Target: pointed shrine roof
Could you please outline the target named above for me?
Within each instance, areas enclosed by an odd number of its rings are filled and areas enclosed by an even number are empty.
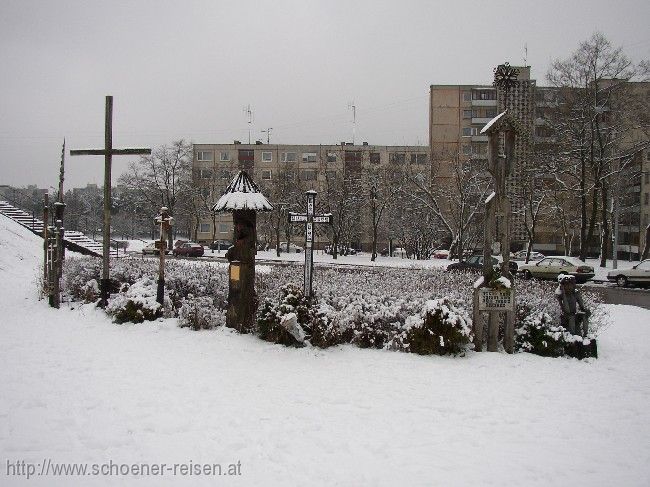
[[[495,132],[507,130],[512,130],[518,135],[523,135],[523,131],[520,122],[508,114],[508,110],[505,110],[489,121],[480,132],[480,134],[489,134]]]
[[[224,193],[213,207],[212,210],[216,212],[239,210],[270,211],[274,209],[265,196],[260,192],[259,188],[250,177],[247,172],[242,170],[234,177],[226,189]]]

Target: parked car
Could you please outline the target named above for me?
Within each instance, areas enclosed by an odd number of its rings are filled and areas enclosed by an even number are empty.
[[[289,243],[289,253],[299,253],[303,252],[303,248],[299,246],[292,243]],[[280,242],[280,251],[283,252],[287,252],[287,243],[285,242]]]
[[[152,242],[142,248],[142,255],[159,255],[159,251],[156,247],[156,242]],[[167,247],[165,250],[165,254],[169,254],[171,252],[170,251]]]
[[[216,251],[227,250],[231,245],[232,247],[232,242],[227,240],[215,240],[209,244],[209,248],[212,250],[218,250]]]
[[[337,248],[337,255],[356,255],[360,250],[355,248],[344,245],[339,244]],[[324,248],[325,253],[329,254],[333,254],[333,245],[329,245]]]
[[[483,264],[484,260],[483,255],[473,255],[463,261],[455,262],[447,266],[446,271],[481,271],[483,268]],[[509,271],[514,275],[517,271],[518,264],[510,260],[509,263]],[[503,261],[501,257],[492,256],[492,264],[495,266],[499,264]]]
[[[512,258],[515,260],[520,261],[525,261],[527,253],[527,251],[526,250],[522,250],[513,254]],[[532,261],[537,261],[542,259],[546,256],[540,252],[532,251],[530,255],[529,262]]]
[[[534,263],[522,264],[519,265],[519,273],[526,279],[533,277],[544,279],[555,279],[562,274],[573,275],[576,279],[576,283],[583,283],[594,277],[594,268],[576,258],[564,256],[560,257],[547,257]]]
[[[628,285],[650,286],[650,259],[646,259],[628,269],[618,269],[608,272],[607,277],[609,281],[614,282],[619,286],[624,287]]]
[[[173,249],[173,255],[176,256],[199,257],[204,255],[204,249],[202,245],[198,243],[192,242],[186,242],[181,244]]]
[[[393,257],[406,257],[406,250],[400,247],[396,247],[394,248],[393,249]],[[390,255],[389,254],[389,249],[387,248],[383,248],[379,253],[380,255],[385,257]]]
[[[448,250],[442,249],[438,249],[440,250],[436,250],[432,253],[433,258],[440,259],[448,259],[450,254]]]

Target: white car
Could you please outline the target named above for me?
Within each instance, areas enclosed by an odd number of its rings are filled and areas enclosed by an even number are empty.
[[[299,253],[303,252],[303,248],[292,243],[289,243],[289,253]],[[285,242],[280,242],[280,251],[283,252],[287,252],[287,243]]]
[[[572,275],[576,278],[576,283],[583,283],[594,277],[594,268],[588,265],[576,258],[565,256],[557,256],[555,257],[547,257],[537,262],[519,265],[518,273],[527,279],[532,277],[546,279],[555,279],[561,274]]]
[[[614,282],[619,286],[623,287],[629,284],[642,286],[646,285],[650,285],[650,259],[646,259],[629,269],[618,269],[608,272],[607,279],[612,282]]]

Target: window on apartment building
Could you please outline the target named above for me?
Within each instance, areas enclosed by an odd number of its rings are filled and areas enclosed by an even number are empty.
[[[230,225],[221,223],[219,225],[219,233],[228,233],[230,229]]]
[[[206,162],[212,162],[213,158],[213,154],[212,151],[197,151],[197,161]]]
[[[202,179],[211,179],[213,175],[213,171],[211,169],[207,169],[203,168],[199,170],[199,178]]]
[[[204,199],[208,199],[210,196],[210,188],[202,188],[201,191],[202,196]]]
[[[317,154],[312,152],[307,152],[309,153],[303,153],[302,156],[302,161],[305,162],[316,162],[317,160]]]
[[[285,171],[284,174],[285,179],[291,181],[293,181],[295,178],[295,172],[293,171]]]
[[[645,177],[644,175],[645,180],[645,184],[650,184],[650,173],[645,173]]]
[[[462,151],[463,155],[470,156],[472,153],[472,146],[469,144],[463,144],[462,147]]]
[[[230,179],[231,177],[231,175],[229,171],[227,170],[222,170],[220,176],[221,179]]]
[[[483,155],[487,154],[487,143],[473,143],[471,147],[471,153],[479,155]]]
[[[462,129],[462,135],[463,137],[467,137],[475,135],[478,135],[478,128],[474,127],[465,127],[463,128]]]
[[[411,164],[425,164],[427,161],[427,155],[424,153],[412,153],[410,157],[411,161]]]
[[[393,164],[404,164],[405,162],[405,154],[403,153],[390,153],[389,156],[389,162]]]
[[[650,162],[650,150],[647,150],[646,153],[646,161],[649,162]]]
[[[326,179],[330,181],[335,181],[337,177],[337,171],[335,170],[327,170],[326,173]]]
[[[328,163],[335,162],[337,161],[337,157],[336,153],[328,152],[327,155],[327,161]]]
[[[272,171],[270,170],[263,170],[261,173],[261,179],[264,180],[271,180],[272,178]]]
[[[473,111],[470,109],[464,109],[463,112],[463,119],[471,119],[473,114]]]
[[[302,170],[300,176],[301,180],[306,181],[312,181],[316,180],[317,173],[316,170],[312,169],[305,169],[307,170]]]
[[[262,161],[265,162],[272,162],[273,158],[272,156],[272,152],[268,151],[264,151],[263,153],[262,151]]]
[[[472,95],[470,91],[463,91],[462,93],[462,97],[463,101],[471,101],[472,97]]]
[[[254,152],[253,150],[245,149],[241,149],[239,150],[238,151],[238,161],[241,162],[250,162],[254,161]]]
[[[497,114],[497,113],[496,109],[492,108],[489,108],[485,110],[486,119],[487,118],[494,118]]]
[[[209,233],[210,231],[211,226],[210,223],[201,223],[200,225],[199,232],[202,233]]]
[[[230,153],[226,151],[222,151],[221,153],[220,151],[220,161],[222,162],[226,162],[230,161]]]
[[[370,163],[375,164],[380,164],[380,153],[378,152],[371,152],[369,155],[369,157]]]
[[[294,152],[283,152],[281,158],[282,162],[295,162],[297,154]]]
[[[650,193],[647,193],[647,191],[644,195],[644,204],[646,205],[650,204]]]

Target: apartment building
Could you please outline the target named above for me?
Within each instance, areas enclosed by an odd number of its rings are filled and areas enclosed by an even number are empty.
[[[494,116],[507,108],[510,114],[517,118],[529,135],[519,138],[515,150],[515,166],[506,186],[513,208],[512,241],[517,245],[522,246],[526,239],[522,207],[521,179],[526,168],[535,163],[535,157],[546,152],[557,143],[549,119],[559,105],[557,88],[537,86],[536,81],[530,78],[530,67],[517,67],[519,73],[517,85],[507,92],[490,85],[430,85],[429,144],[435,179],[444,184],[445,179],[451,177],[450,169],[455,161],[482,161],[487,159],[487,137],[480,135],[481,128]],[[619,199],[619,256],[636,256],[643,249],[645,228],[650,222],[650,158],[648,146],[648,128],[647,123],[633,130],[620,142],[634,151],[631,160],[625,163],[627,168],[621,174],[617,191],[611,193]],[[551,222],[543,222],[538,228],[535,249],[549,253],[564,253],[565,242],[558,225]],[[650,83],[633,82],[623,93],[635,93],[640,98],[650,99]],[[600,247],[597,235],[591,245],[591,253],[597,253]],[[602,110],[607,111],[610,107],[604,106]],[[542,177],[538,184],[545,184]],[[574,228],[577,236],[580,228]]]
[[[385,146],[343,143],[336,145],[294,145],[257,143],[253,144],[243,144],[236,141],[232,144],[194,144],[193,165],[194,184],[200,191],[204,207],[208,208],[219,198],[234,175],[240,170],[246,170],[274,205],[284,203],[294,211],[304,211],[300,206],[300,193],[312,189],[318,192],[317,205],[325,206],[329,185],[348,179],[359,180],[360,198],[370,198],[369,183],[374,176],[378,177],[387,171],[408,169],[428,179],[430,174],[429,148],[425,146]],[[212,215],[209,211],[205,211],[199,222],[192,230],[199,242],[209,242],[215,239],[230,239],[232,232],[232,220],[229,214]],[[360,205],[358,242],[347,242],[368,250],[371,240],[367,211]],[[315,246],[318,250],[329,243],[328,235],[322,232],[316,236]],[[291,239],[300,246],[303,238],[297,234]],[[291,201],[281,201],[288,197],[292,193]],[[258,228],[258,235],[266,230]]]
[[[530,67],[518,67],[519,73],[517,83],[506,92],[491,85],[430,85],[429,140],[434,176],[442,185],[451,175],[451,170],[454,162],[487,161],[488,137],[479,133],[487,122],[505,109],[519,121],[524,130],[532,132],[534,116],[534,104],[536,81],[530,79]],[[532,152],[531,137],[521,137],[516,140],[515,153],[515,165],[506,186],[513,210],[511,221],[511,241],[524,241],[525,233],[520,208],[522,204],[520,179]]]

